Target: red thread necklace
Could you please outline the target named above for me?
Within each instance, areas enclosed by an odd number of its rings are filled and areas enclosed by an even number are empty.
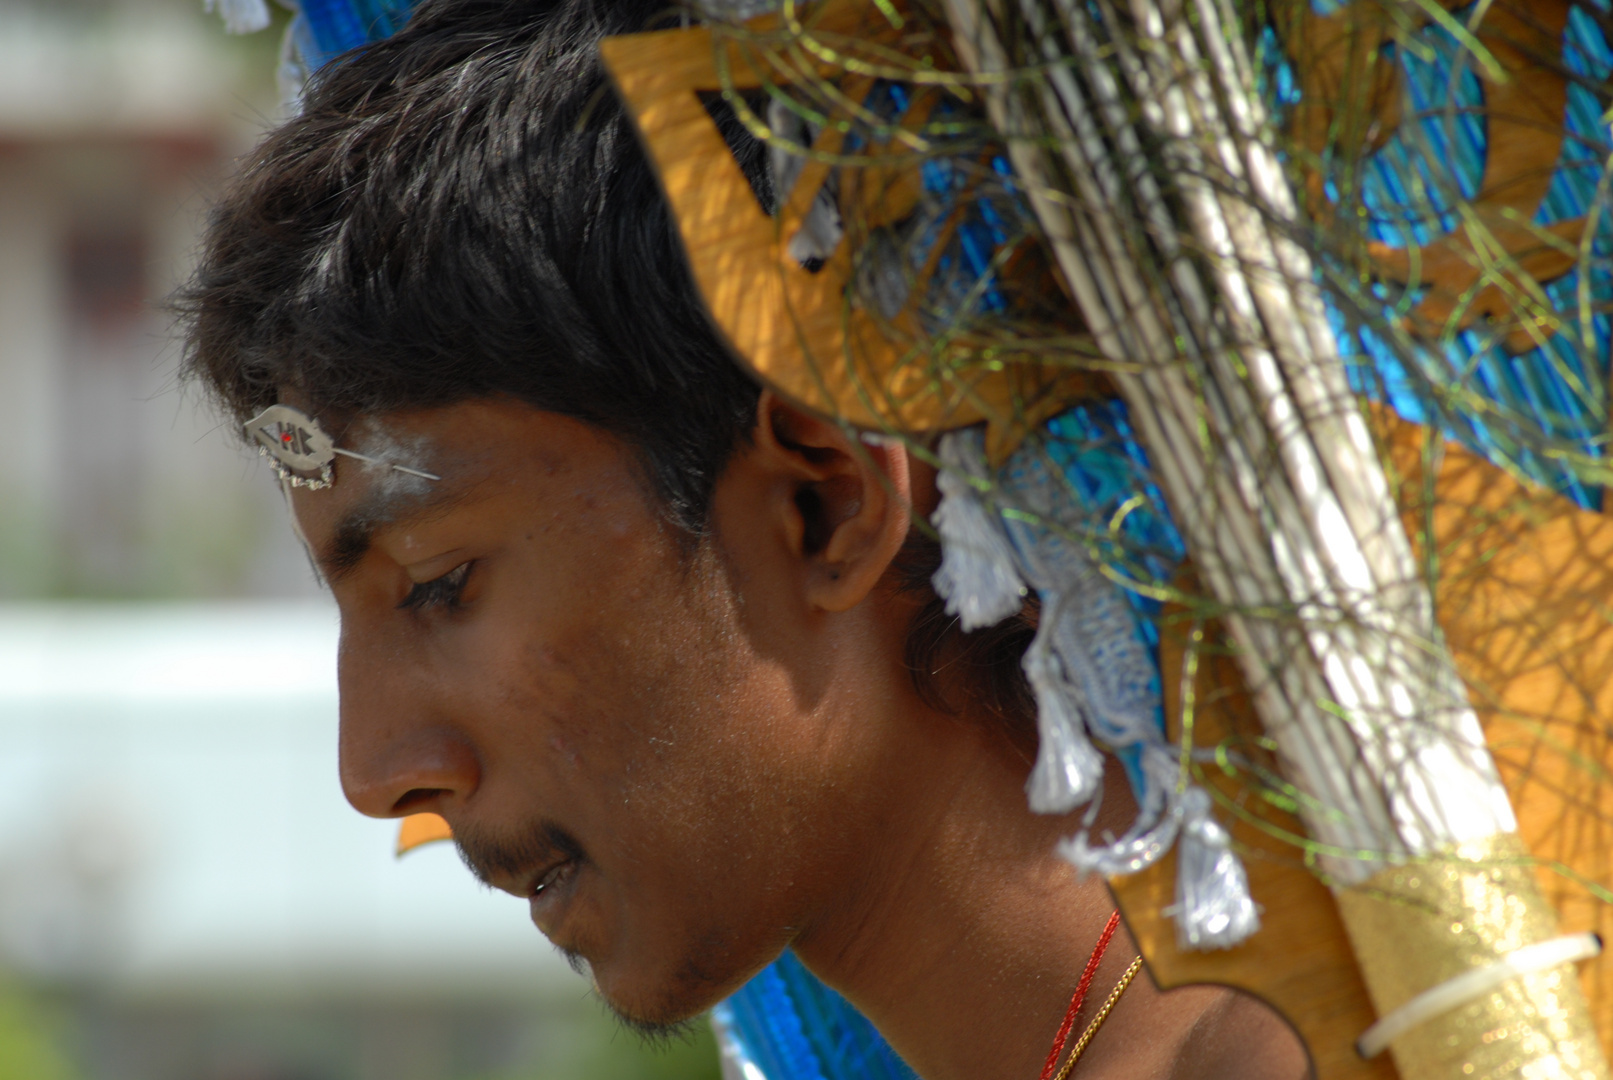
[[[1111,915],[1086,965],[1073,996],[1069,1008],[1057,1033],[1039,1080],[1051,1080],[1076,1019],[1084,1003],[1102,959],[1120,923],[1120,915],[1117,909]]]

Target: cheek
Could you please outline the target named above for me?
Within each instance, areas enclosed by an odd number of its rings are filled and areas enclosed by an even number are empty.
[[[643,541],[615,520],[626,515],[568,515],[557,512],[520,529],[511,528],[520,538],[488,562],[477,585],[473,611],[434,648],[433,666],[462,689],[464,717],[496,770],[503,764],[529,786],[542,788],[552,768],[562,773],[602,767],[614,698],[635,679],[624,663],[632,658],[634,625],[644,617],[634,599],[642,592]],[[574,519],[604,523],[598,528],[579,529]]]
[[[596,786],[612,837],[632,872],[706,872],[728,856],[739,858],[749,839],[767,830],[758,818],[788,779],[787,741],[777,737],[792,712],[787,682],[772,666],[754,656],[738,630],[732,604],[721,584],[664,573],[660,582],[641,579],[620,590],[578,634],[562,659],[564,667],[590,721],[580,729],[562,733],[566,743],[578,749],[588,765],[587,781]]]
[[[492,777],[502,772],[500,803],[519,787],[565,825],[568,814],[640,803],[654,794],[658,803],[700,801],[697,792],[717,782],[723,748],[738,750],[731,733],[751,727],[754,714],[768,711],[745,691],[747,660],[723,589],[687,574],[674,552],[605,531],[562,537],[558,528],[527,543],[529,550],[489,568],[470,616],[434,647],[431,665],[445,685],[451,682]]]
[[[633,948],[656,949],[663,938],[673,949],[694,947],[712,956],[729,951],[746,956],[778,946],[833,877],[836,863],[844,863],[842,813],[847,808],[825,777],[826,760],[810,714],[799,713],[787,675],[777,666],[715,641],[694,650],[669,649],[661,677],[645,680],[639,700],[628,703],[634,729],[613,793],[618,801],[608,809],[610,866],[624,924],[635,928]]]
[[[715,566],[684,567],[675,555],[595,534],[587,545],[574,536],[563,555],[557,546],[484,591],[486,607],[458,638],[442,665],[455,670],[476,728],[492,814],[509,822],[546,818],[575,833],[597,863],[614,896],[633,920],[691,919],[691,910],[720,902],[718,883],[744,878],[761,901],[807,874],[799,864],[821,845],[799,843],[803,821],[821,820],[825,749],[809,715],[800,714],[789,674],[782,664],[756,655],[744,633],[731,587]]]

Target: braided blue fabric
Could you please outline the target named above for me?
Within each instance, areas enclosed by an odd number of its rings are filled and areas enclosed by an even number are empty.
[[[737,1070],[743,1080],[917,1080],[916,1074],[895,1054],[866,1018],[838,994],[815,978],[790,951],[786,953],[713,1011],[713,1016],[730,1069]]]

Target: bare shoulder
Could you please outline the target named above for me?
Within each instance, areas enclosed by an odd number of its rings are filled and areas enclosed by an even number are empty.
[[[1277,1013],[1255,998],[1235,991],[1223,991],[1200,1015],[1181,1043],[1169,1075],[1170,1080],[1305,1080],[1312,1075],[1307,1054],[1294,1031]]]
[[[1297,1034],[1274,1010],[1252,996],[1220,986],[1190,985],[1160,992],[1150,981],[1137,980],[1136,995],[1122,998],[1114,1014],[1071,1076],[1095,1080],[1305,1080],[1311,1076],[1308,1057]]]

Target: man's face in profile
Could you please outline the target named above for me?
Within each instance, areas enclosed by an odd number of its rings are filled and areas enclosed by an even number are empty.
[[[358,446],[409,445],[440,482],[396,482],[398,474],[342,460],[332,489],[293,493],[294,515],[340,607],[341,773],[347,796],[364,813],[385,817],[430,810],[448,818],[465,859],[486,882],[530,900],[533,920],[557,946],[589,964],[601,994],[626,1017],[651,1024],[682,1019],[730,991],[792,939],[811,934],[812,913],[832,909],[847,886],[846,867],[883,811],[873,763],[892,754],[876,726],[856,724],[858,694],[889,692],[832,678],[839,664],[820,645],[791,559],[791,523],[763,479],[727,476],[714,501],[711,539],[696,541],[666,523],[632,450],[586,424],[520,405],[483,401],[351,424],[344,438]]]

